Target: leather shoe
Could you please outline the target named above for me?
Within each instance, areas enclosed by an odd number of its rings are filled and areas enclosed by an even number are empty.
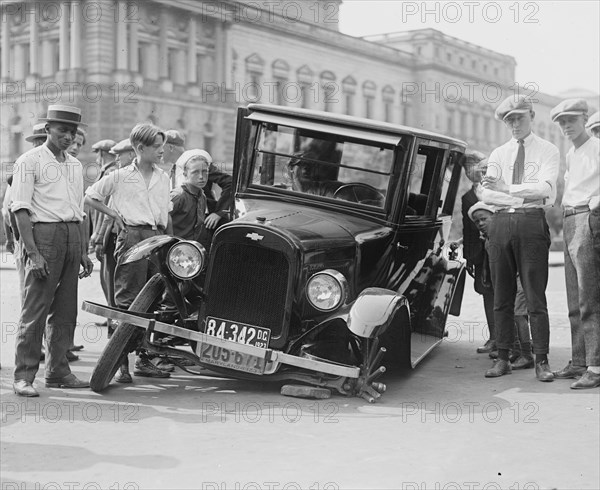
[[[583,366],[577,366],[573,365],[571,359],[566,367],[559,371],[553,372],[555,378],[560,379],[570,379],[577,378],[585,374],[587,369]]]
[[[512,374],[512,368],[509,362],[505,360],[497,359],[494,363],[492,367],[485,372],[485,377],[499,377],[508,374]]]
[[[570,389],[586,389],[600,387],[600,374],[596,373],[586,370],[586,371],[579,380],[571,384]]]
[[[114,378],[115,382],[125,384],[129,384],[133,382],[131,374],[127,371],[120,368]]]
[[[74,352],[79,351],[84,349],[84,346],[82,345],[74,345],[70,347],[69,350],[70,351]]]
[[[18,380],[13,383],[13,389],[15,393],[20,396],[29,397],[38,397],[39,393],[35,389],[31,383],[25,380]]]
[[[476,352],[481,354],[484,353],[489,353],[496,349],[495,341],[491,340],[486,341],[484,345],[476,349]]]
[[[90,386],[88,382],[80,380],[72,373],[58,380],[47,377],[45,385],[48,388],[68,388],[72,389],[81,388],[87,388]]]
[[[548,361],[540,361],[535,364],[535,371],[536,377],[539,381],[546,382],[550,382],[554,380],[554,376],[549,366]]]
[[[512,369],[526,369],[533,368],[535,363],[534,364],[534,359],[530,357],[520,356],[513,362],[511,362]]]
[[[67,360],[70,362],[74,362],[79,360],[80,358],[70,350],[67,350],[66,355]]]

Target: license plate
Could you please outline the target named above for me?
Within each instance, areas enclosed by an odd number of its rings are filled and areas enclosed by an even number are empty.
[[[265,369],[265,359],[248,354],[209,344],[203,343],[199,346],[199,360],[204,363],[254,374],[263,374]]]
[[[255,346],[263,348],[268,348],[270,337],[270,329],[261,327],[248,325],[223,319],[211,317],[207,317],[206,322],[205,334],[218,338],[243,344]]]

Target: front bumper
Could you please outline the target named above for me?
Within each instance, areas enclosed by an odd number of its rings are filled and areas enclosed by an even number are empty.
[[[154,331],[181,338],[198,343],[197,353],[201,349],[203,344],[222,348],[232,352],[252,356],[263,361],[268,371],[262,374],[267,375],[275,371],[280,364],[313,371],[317,373],[349,378],[358,379],[360,374],[360,368],[299,357],[276,350],[263,348],[222,339],[155,320],[153,314],[138,313],[119,309],[86,301],[82,305],[82,310],[102,317],[132,324],[150,331]],[[231,366],[231,371],[244,371],[244,369]],[[197,362],[202,363],[199,357]]]

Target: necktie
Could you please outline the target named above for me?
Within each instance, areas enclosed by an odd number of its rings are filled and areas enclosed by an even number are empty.
[[[519,146],[516,159],[514,164],[512,184],[521,184],[523,179],[524,171],[525,155],[524,144],[524,140],[517,140]]]

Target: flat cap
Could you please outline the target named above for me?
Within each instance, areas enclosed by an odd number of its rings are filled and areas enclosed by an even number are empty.
[[[589,117],[588,121],[585,128],[592,129],[599,126],[600,126],[600,111],[597,111]]]
[[[495,112],[495,119],[502,121],[511,114],[520,113],[526,113],[533,110],[533,104],[530,98],[524,95],[514,95],[505,99],[497,108]]]
[[[495,208],[492,206],[485,203],[481,201],[479,201],[470,207],[467,214],[472,221],[474,221],[473,215],[474,213],[475,212],[479,210],[483,210],[487,211],[491,213],[495,213]]]
[[[128,151],[132,151],[133,149],[129,138],[126,138],[115,144],[110,148],[110,153],[115,154],[123,153]]]
[[[487,158],[485,154],[479,151],[475,150],[467,150],[464,155],[462,162],[462,166],[469,166],[478,165]]]
[[[108,139],[104,139],[106,140],[101,140],[92,145],[92,148],[91,146],[93,152],[104,151],[110,151],[111,149],[116,143],[114,140]]]
[[[166,138],[166,143],[172,144],[178,146],[184,146],[185,144],[185,138],[183,137],[179,131],[172,129],[165,132]]]
[[[560,116],[573,115],[582,115],[587,114],[588,110],[588,105],[585,100],[580,98],[574,99],[567,99],[561,102],[551,110],[550,115],[553,122],[555,122]]]
[[[44,139],[44,141],[47,137],[47,132],[46,134],[45,127],[46,123],[38,123],[33,126],[33,130],[32,135],[27,136],[25,139],[26,141],[31,143],[35,140],[40,139]]]

